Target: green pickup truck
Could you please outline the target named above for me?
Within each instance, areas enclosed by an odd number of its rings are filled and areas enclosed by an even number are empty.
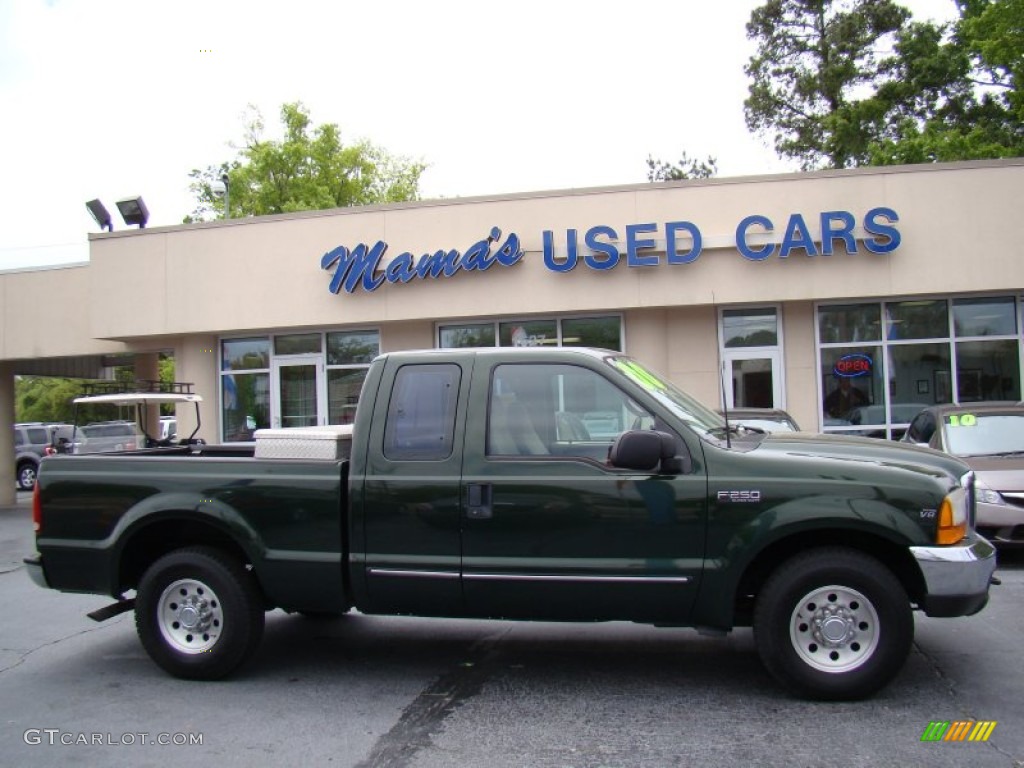
[[[30,575],[43,587],[113,596],[117,602],[92,614],[99,620],[133,608],[140,640],[157,665],[182,678],[216,679],[235,671],[257,649],[268,609],[313,614],[361,613],[556,621],[626,621],[720,632],[751,625],[763,665],[781,684],[802,697],[836,700],[867,697],[897,675],[912,645],[914,607],[931,616],[966,616],[984,608],[996,565],[994,548],[973,530],[973,478],[963,463],[936,451],[877,440],[805,434],[766,434],[734,426],[634,360],[615,352],[587,349],[499,348],[390,353],[377,358],[368,371],[353,427],[259,431],[254,446],[189,445],[100,455],[45,458],[33,499],[38,554],[25,559]]]

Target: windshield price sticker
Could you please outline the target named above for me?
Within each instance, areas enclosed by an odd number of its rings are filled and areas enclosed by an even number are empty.
[[[977,417],[973,414],[967,413],[965,414],[953,414],[948,417],[948,425],[954,427],[972,427],[977,425]]]

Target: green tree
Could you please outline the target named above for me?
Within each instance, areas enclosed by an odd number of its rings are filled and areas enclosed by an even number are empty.
[[[15,422],[28,422],[35,421],[72,423],[76,417],[73,399],[83,393],[84,385],[94,380],[37,376],[18,376],[15,381]],[[160,380],[167,383],[174,382],[174,356],[161,354],[158,363]],[[78,418],[79,423],[84,424],[91,421],[109,419],[110,415],[108,408],[102,406],[97,408],[83,409]],[[116,379],[130,381],[134,376],[133,369],[127,366],[114,369]],[[174,406],[161,406],[163,413],[171,416],[174,412]]]
[[[692,179],[703,179],[715,176],[718,172],[716,159],[710,156],[705,161],[700,161],[695,158],[690,158],[684,151],[681,158],[675,166],[649,155],[646,161],[648,168],[647,181],[652,182]]]
[[[911,17],[908,11],[891,0],[770,0],[753,11],[747,27],[747,37],[757,42],[757,49],[744,70],[751,80],[744,106],[747,125],[751,131],[772,139],[776,152],[783,157],[796,159],[805,170],[823,167],[844,168],[864,163],[869,155],[869,146],[884,123],[886,104],[875,97],[877,88],[889,80],[896,63],[893,55],[885,52],[893,46],[896,36]]]
[[[281,110],[284,138],[279,141],[263,139],[264,121],[258,110],[252,108],[245,127],[244,144],[231,162],[192,171],[190,188],[197,202],[186,223],[225,215],[225,199],[230,203],[229,217],[253,216],[358,205],[415,200],[419,197],[419,178],[426,167],[423,163],[393,155],[365,140],[346,145],[342,143],[340,128],[335,124],[312,125],[308,110],[299,102],[282,105]],[[228,196],[216,194],[216,184],[226,175]]]
[[[911,24],[899,37],[894,78],[878,90],[879,98],[889,106],[886,128],[869,148],[871,164],[912,163],[1017,156],[1024,154],[1024,94],[1020,91],[1024,76],[1024,0],[959,0],[960,19],[952,25]]]

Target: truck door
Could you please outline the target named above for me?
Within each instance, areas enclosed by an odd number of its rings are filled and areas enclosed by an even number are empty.
[[[374,405],[361,495],[362,505],[353,512],[362,517],[363,541],[352,544],[353,561],[365,552],[362,572],[355,563],[354,571],[365,579],[366,611],[428,615],[458,615],[462,612],[460,531],[461,519],[460,488],[463,426],[473,357],[465,356],[459,362],[403,363],[389,360],[383,375],[381,393]]]
[[[697,590],[703,555],[707,480],[699,466],[692,474],[672,476],[615,469],[606,464],[607,451],[615,437],[629,428],[651,428],[655,418],[597,370],[566,364],[516,362],[511,358],[492,367],[477,362],[467,428],[463,483],[463,588],[471,615],[514,618],[661,621],[685,621]]]

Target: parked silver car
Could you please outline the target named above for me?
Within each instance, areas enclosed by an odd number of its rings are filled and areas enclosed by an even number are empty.
[[[904,441],[926,446],[954,455],[964,461],[976,473],[977,528],[994,543],[1006,545],[1024,545],[1024,405],[1009,403],[980,403],[926,407],[914,418],[903,437]]]
[[[49,453],[56,452],[70,440],[73,425],[54,423],[31,422],[15,424],[14,429],[15,463],[15,473],[17,485],[20,490],[30,490],[34,488],[39,465],[43,457]]]
[[[79,427],[75,430],[73,453],[80,454],[132,450],[143,447],[144,443],[144,437],[134,421],[112,421],[90,424]]]

